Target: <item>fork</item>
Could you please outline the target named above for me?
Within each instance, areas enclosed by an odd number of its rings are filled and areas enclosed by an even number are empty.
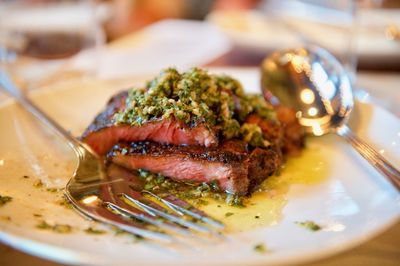
[[[14,84],[5,71],[0,69],[0,87],[11,96],[25,109],[40,121],[48,126],[64,139],[75,153],[78,159],[77,166],[65,189],[65,195],[76,210],[88,217],[97,221],[114,226],[125,231],[150,239],[159,241],[170,242],[174,240],[172,232],[184,235],[191,235],[199,232],[213,234],[219,233],[224,227],[221,222],[212,218],[205,213],[173,195],[166,193],[158,195],[143,189],[138,176],[113,164],[107,168],[102,159],[86,145],[73,136],[26,97]],[[107,169],[112,171],[108,174]]]

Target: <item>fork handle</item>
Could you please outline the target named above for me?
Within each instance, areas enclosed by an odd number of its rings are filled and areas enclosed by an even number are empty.
[[[396,187],[399,192],[400,190],[400,172],[387,160],[378,152],[368,144],[351,131],[351,129],[346,126],[342,126],[337,130],[337,134],[341,136],[347,140],[369,163],[392,183]]]
[[[48,126],[58,134],[62,137],[66,139],[70,147],[78,153],[82,153],[80,151],[83,147],[82,143],[74,137],[66,130],[53,119],[50,117],[29,99],[22,94],[21,92],[15,85],[5,71],[0,69],[0,87],[5,91],[18,102],[21,106],[35,117],[40,121]]]

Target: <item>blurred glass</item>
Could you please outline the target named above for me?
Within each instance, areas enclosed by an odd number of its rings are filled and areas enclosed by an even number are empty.
[[[356,29],[356,5],[355,1],[349,0],[327,0],[323,1],[315,0],[271,0],[264,1],[263,8],[267,16],[276,20],[281,24],[296,37],[296,42],[287,44],[290,47],[301,45],[305,46],[310,45],[316,45],[324,48],[331,52],[345,66],[353,81],[355,76],[357,60],[355,39]]]
[[[66,1],[44,0],[22,0],[8,1],[0,0],[0,52],[3,63],[7,69],[19,82],[20,86],[32,87],[46,80],[53,79],[62,72],[73,71],[86,74],[95,72],[96,64],[96,52],[104,40],[103,33],[95,15],[95,4],[89,0],[72,0]],[[85,60],[80,60],[79,64],[71,62],[70,58],[80,53],[84,55]]]

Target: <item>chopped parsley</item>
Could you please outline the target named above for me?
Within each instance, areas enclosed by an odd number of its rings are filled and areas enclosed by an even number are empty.
[[[225,212],[225,217],[229,217],[235,214],[231,212],[227,212],[226,214]]]
[[[115,236],[122,235],[128,235],[132,237],[133,237],[134,241],[134,242],[138,242],[139,241],[144,240],[144,237],[136,234],[131,233],[117,227],[113,227],[114,233],[115,231]]]
[[[107,231],[91,228],[93,227],[89,227],[83,231],[87,232],[85,233],[92,234],[97,234],[95,235],[105,234],[106,232]]]
[[[263,243],[258,243],[260,244],[256,244],[253,248],[253,250],[259,253],[265,253],[267,252],[267,248],[266,247]]]
[[[244,201],[244,197],[238,195],[228,194],[225,201],[228,205],[238,207],[245,207]]]
[[[261,129],[258,125],[244,123],[249,114],[254,113],[265,119],[275,120],[275,112],[271,105],[265,101],[261,95],[246,95],[241,84],[237,80],[225,75],[210,75],[205,70],[198,68],[193,68],[186,72],[180,74],[175,68],[169,68],[162,71],[159,75],[149,82],[142,88],[133,88],[129,90],[125,108],[114,115],[114,121],[118,124],[127,124],[139,126],[146,122],[161,119],[174,119],[190,126],[205,123],[211,127],[215,127],[221,130],[221,134],[225,139],[240,138],[244,140],[254,147],[264,147],[269,145],[268,141],[264,139]]]
[[[43,219],[37,226],[36,224],[36,228],[46,230],[50,230],[54,232],[63,234],[68,233],[69,233],[72,231],[72,227],[70,225],[62,224],[57,224],[51,225],[45,221]]]
[[[322,229],[322,227],[314,222],[312,221],[305,221],[301,222],[294,222],[297,224],[309,230],[314,231],[318,231]]]
[[[64,195],[61,199],[56,202],[58,205],[63,206],[69,209],[73,209],[74,208],[73,206],[68,199],[67,199]]]
[[[8,196],[1,196],[0,194],[0,207],[12,201],[12,197]]]
[[[228,194],[219,187],[217,180],[214,180],[209,183],[192,183],[178,182],[171,179],[160,174],[156,174],[142,169],[138,170],[139,177],[144,183],[144,189],[157,194],[161,196],[165,193],[173,194],[179,198],[190,201],[193,204],[199,206],[208,204],[208,201],[204,198],[211,198],[218,201],[223,202],[231,206],[244,207],[244,197],[236,195]]]
[[[39,188],[43,187],[43,184],[41,180],[39,179],[37,179],[33,184],[33,185],[35,188]]]

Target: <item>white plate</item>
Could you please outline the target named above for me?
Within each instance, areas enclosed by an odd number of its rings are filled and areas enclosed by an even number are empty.
[[[338,137],[332,135],[308,140],[308,146],[305,155],[315,159],[299,168],[314,173],[319,181],[292,185],[284,195],[279,211],[265,207],[265,216],[275,211],[276,217],[268,226],[228,234],[226,239],[197,241],[187,240],[186,244],[162,245],[146,241],[134,242],[130,236],[116,236],[112,233],[101,235],[90,235],[82,231],[89,226],[102,229],[106,227],[85,219],[73,211],[58,204],[61,192],[54,193],[32,186],[38,177],[51,187],[63,186],[71,174],[76,162],[71,151],[54,136],[39,125],[11,101],[0,104],[0,195],[10,195],[14,200],[0,208],[0,240],[20,250],[63,263],[95,265],[265,265],[302,262],[312,260],[345,250],[371,238],[394,223],[400,217],[400,200],[398,192],[344,142]],[[66,128],[78,135],[104,105],[109,96],[125,85],[141,82],[137,80],[112,82],[89,80],[80,80],[61,83],[31,95],[39,105]],[[352,126],[399,167],[400,157],[400,122],[391,114],[371,104],[357,103]],[[34,227],[43,219],[50,223],[68,224],[74,227],[71,234],[59,234]],[[254,70],[228,70],[254,90],[258,82],[258,73]],[[312,220],[324,226],[322,231],[310,232],[294,222]],[[270,252],[261,254],[254,251],[253,247],[260,243],[265,244]],[[294,177],[302,172],[291,171],[289,166],[282,174],[282,178]],[[32,215],[41,213],[42,217]]]

